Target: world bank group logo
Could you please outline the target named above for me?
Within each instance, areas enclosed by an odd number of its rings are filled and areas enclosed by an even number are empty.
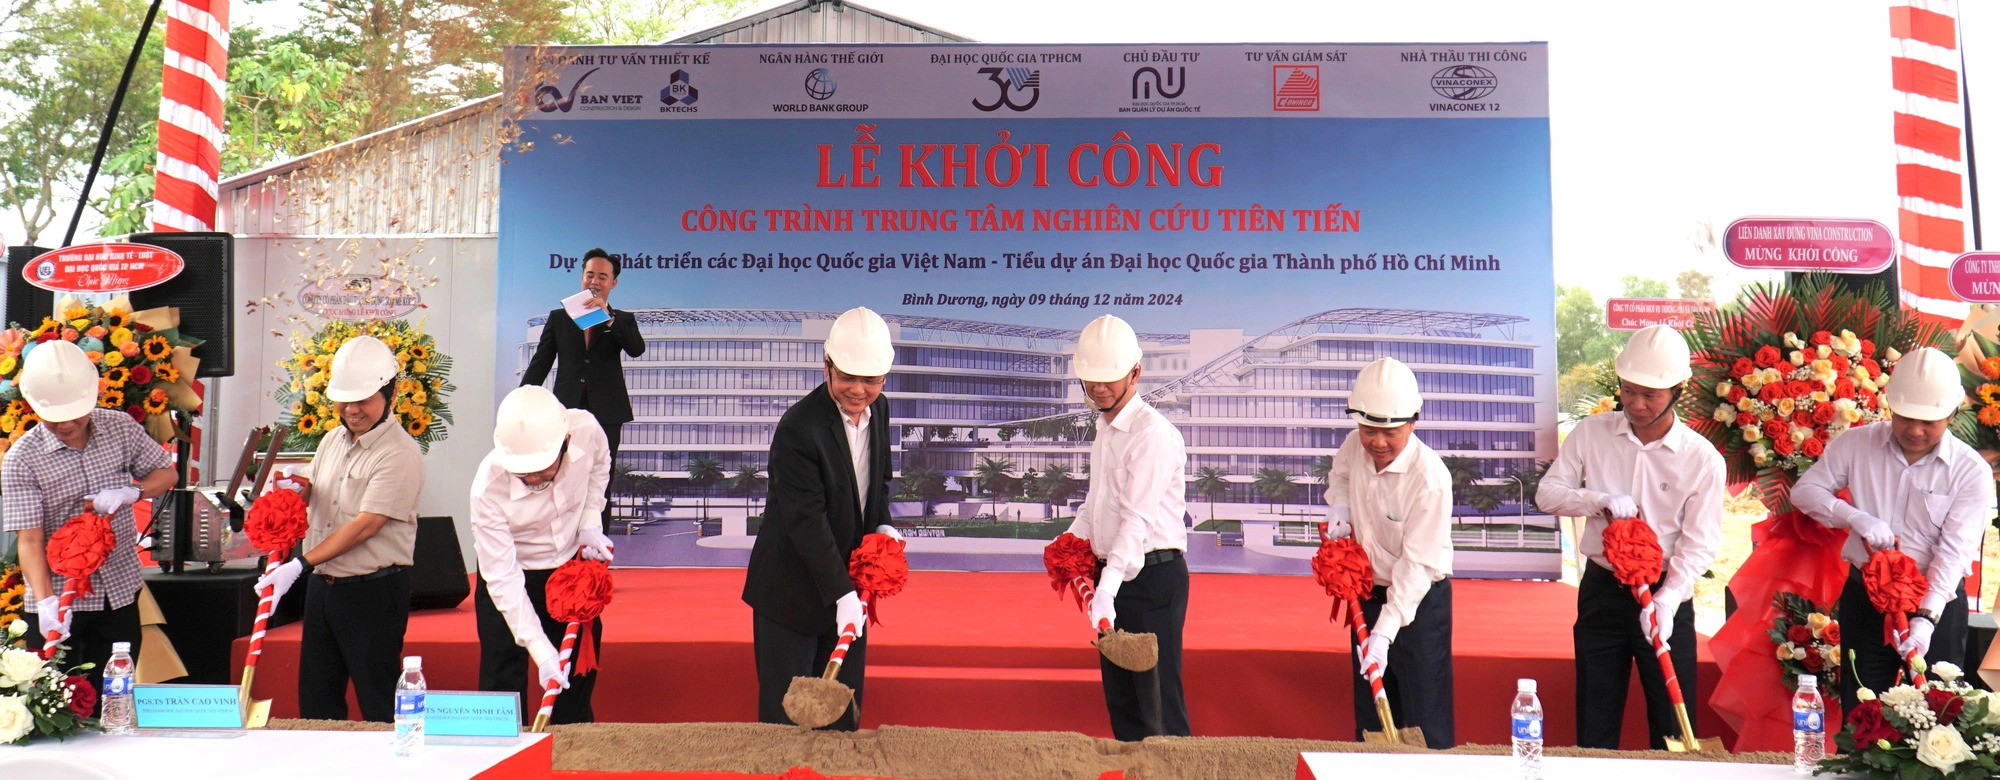
[[[1498,79],[1495,73],[1483,67],[1472,65],[1454,65],[1437,71],[1430,79],[1430,86],[1439,95],[1452,100],[1467,101],[1477,100],[1490,96],[1497,88]]]
[[[699,97],[699,89],[692,83],[690,74],[686,71],[677,69],[669,75],[669,85],[660,91],[660,101],[669,108],[662,110],[692,110]]]
[[[804,88],[809,97],[815,100],[824,101],[830,99],[836,92],[837,84],[835,79],[827,68],[815,68],[806,75],[804,82]]]

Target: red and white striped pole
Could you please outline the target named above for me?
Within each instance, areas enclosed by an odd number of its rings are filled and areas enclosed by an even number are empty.
[[[226,143],[225,121],[229,24],[229,0],[164,0],[168,16],[158,128],[159,143],[156,162],[155,197],[150,214],[155,232],[193,232],[214,230],[217,223],[218,189],[221,152]]]
[[[1893,0],[1889,9],[1898,212],[1897,247],[1902,306],[1957,324],[1965,319],[1970,309],[1950,289],[1949,268],[1956,255],[1966,251],[1966,227],[1970,216],[1965,195],[1964,116],[1956,0]]]
[[[544,690],[537,713],[531,725],[531,732],[545,732],[560,690],[560,685],[547,685]],[[565,679],[569,677],[571,666],[571,659],[579,634],[580,626],[579,622],[569,622],[566,626],[564,637],[559,650],[559,662],[560,672]]]

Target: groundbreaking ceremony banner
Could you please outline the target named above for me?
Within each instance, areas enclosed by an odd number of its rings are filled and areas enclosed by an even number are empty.
[[[896,366],[887,383],[897,473],[892,510],[919,568],[1041,571],[1040,547],[1066,527],[1085,491],[1095,420],[1068,365],[1078,331],[1094,317],[1115,313],[1136,327],[1145,349],[1139,391],[1182,430],[1188,450],[1189,561],[1196,571],[1306,573],[1323,513],[1324,465],[1354,427],[1344,407],[1357,370],[1382,355],[1410,363],[1427,398],[1415,434],[1455,466],[1457,576],[1554,577],[1561,571],[1558,524],[1532,504],[1540,463],[1555,456],[1555,369],[1546,46],[1542,45],[789,45],[521,48],[510,51],[508,95],[523,134],[503,157],[498,295],[498,394],[517,385],[549,313],[579,288],[583,253],[600,246],[623,261],[611,306],[637,315],[645,353],[623,363],[635,419],[624,426],[614,486],[620,564],[742,566],[761,523],[763,474],[773,427],[786,408],[823,381],[821,344],[834,317],[854,305],[876,309],[895,330]]]

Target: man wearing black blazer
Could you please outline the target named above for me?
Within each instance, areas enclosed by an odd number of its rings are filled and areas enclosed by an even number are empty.
[[[523,373],[521,385],[543,385],[553,364],[556,369],[554,393],[566,408],[589,410],[604,430],[614,467],[617,459],[622,425],[634,419],[622,368],[622,358],[626,355],[636,358],[642,355],[646,346],[633,313],[609,308],[608,297],[615,288],[621,268],[619,260],[598,247],[585,254],[581,287],[594,296],[585,304],[588,308],[609,310],[610,320],[582,330],[561,306],[549,312],[536,350]],[[602,532],[608,533],[611,506],[608,500],[600,519]],[[611,487],[607,484],[605,497],[609,498]]]
[[[866,658],[865,609],[848,574],[848,558],[870,530],[901,538],[888,523],[888,486],[891,475],[888,403],[880,394],[894,356],[886,323],[872,311],[859,307],[841,315],[826,340],[825,382],[789,408],[776,426],[769,456],[768,502],[748,567],[742,599],[753,608],[753,640],[759,687],[759,721],[790,725],[781,702],[793,678],[820,675],[844,627],[852,626],[856,636],[836,677],[854,691],[854,707],[830,728],[852,731],[858,728]]]

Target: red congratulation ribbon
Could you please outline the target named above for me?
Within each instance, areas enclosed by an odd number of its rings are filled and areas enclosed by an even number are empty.
[[[1374,583],[1372,566],[1364,549],[1351,536],[1338,540],[1323,540],[1311,563],[1311,567],[1319,583],[1333,599],[1334,605],[1330,620],[1337,622],[1342,615],[1347,613],[1349,605],[1358,606],[1372,590]]]
[[[861,543],[850,555],[849,576],[862,600],[870,606],[867,612],[869,625],[880,624],[879,609],[881,599],[898,594],[907,584],[909,569],[904,549],[907,543],[892,538],[885,534],[871,533],[863,536]]]
[[[1099,578],[1103,563],[1095,555],[1089,541],[1065,532],[1044,548],[1044,564],[1059,600],[1067,595],[1074,599],[1080,609],[1086,609],[1089,598],[1084,592]]]
[[[1871,603],[1883,616],[1885,644],[1895,645],[1899,635],[1909,631],[1908,614],[1919,609],[1921,601],[1929,586],[1926,577],[1913,559],[1896,549],[1876,550],[1862,568],[1863,581]]]
[[[66,579],[58,604],[58,616],[48,616],[53,622],[60,622],[62,614],[67,614],[76,599],[90,595],[94,591],[90,579],[106,560],[114,545],[113,533],[107,518],[88,509],[66,521],[46,542],[45,551],[50,569]],[[45,658],[52,657],[58,645],[51,641],[46,643],[43,652]]]

